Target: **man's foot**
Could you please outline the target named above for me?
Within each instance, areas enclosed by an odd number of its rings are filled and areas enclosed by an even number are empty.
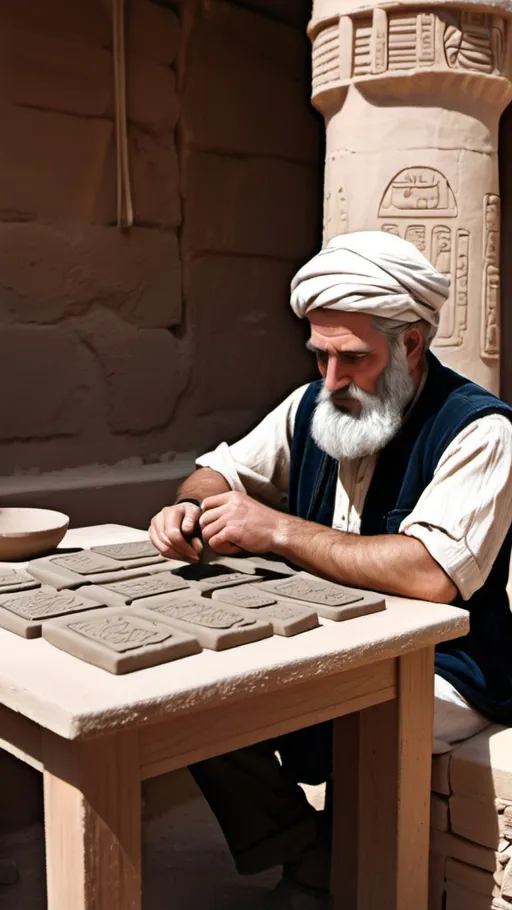
[[[330,895],[323,891],[304,887],[288,879],[282,879],[275,888],[267,894],[260,905],[260,910],[330,910],[332,905]]]

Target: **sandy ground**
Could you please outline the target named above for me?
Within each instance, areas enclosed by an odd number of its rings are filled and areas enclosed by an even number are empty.
[[[261,897],[279,878],[278,868],[257,876],[239,877],[235,871],[228,851],[216,821],[187,772],[177,772],[173,777],[171,806],[162,814],[145,819],[143,829],[143,910],[250,910],[257,910]],[[9,856],[16,860],[19,871],[19,881],[14,885],[0,885],[0,910],[46,910],[43,830],[41,825],[34,825],[0,840],[0,855]],[[146,796],[146,811],[157,812],[160,791],[157,784]],[[307,797],[318,806],[322,794],[311,787]],[[165,799],[169,803],[169,790],[167,786]]]

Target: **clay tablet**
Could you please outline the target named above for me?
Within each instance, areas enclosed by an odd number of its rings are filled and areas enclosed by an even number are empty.
[[[27,590],[33,588],[39,587],[39,583],[23,569],[0,569],[0,594],[15,591]]]
[[[123,563],[127,563],[133,560],[137,560],[141,564],[155,562],[163,562],[164,558],[152,544],[150,541],[141,541],[137,542],[133,542],[107,545],[91,548],[91,552],[99,554]]]
[[[256,568],[258,570],[274,574],[290,576],[296,574],[296,570],[283,561],[275,557],[271,557],[252,555],[249,560]]]
[[[219,650],[254,641],[271,636],[273,631],[271,624],[267,621],[262,621],[252,613],[220,604],[199,596],[177,595],[169,598],[168,602],[148,608],[148,612],[155,613],[178,628],[188,631],[197,638],[202,647]]]
[[[226,567],[216,563],[217,564],[194,564],[175,570],[174,574],[189,581],[196,592],[203,593],[201,592],[209,593],[216,588],[229,587],[237,585],[263,581],[263,576],[256,574],[249,574],[239,571],[230,571]]]
[[[70,591],[60,592],[50,589],[10,596],[0,596],[0,626],[25,638],[32,638],[40,636],[43,621],[70,613],[75,613],[96,608],[98,605]]]
[[[108,608],[50,621],[43,626],[43,637],[54,645],[83,660],[114,673],[118,674],[153,666],[175,659],[198,653],[200,649],[198,642],[190,635],[170,627],[168,623],[161,623],[149,611],[121,608]]]
[[[235,586],[231,588],[216,590],[212,591],[212,599],[218,600],[246,609],[257,609],[277,603],[276,599],[272,594],[262,591],[260,587],[250,584]]]
[[[215,601],[229,603],[255,612],[259,618],[270,621],[276,634],[288,637],[314,628],[319,625],[318,615],[314,610],[288,602],[278,601],[261,591],[253,585],[248,585],[213,591],[212,597]]]
[[[119,568],[115,560],[94,553],[88,550],[58,557],[51,557],[49,561],[52,566],[60,567],[77,574],[85,576],[111,571],[117,571]]]
[[[102,555],[85,550],[77,553],[55,557],[45,557],[31,561],[28,565],[28,573],[42,583],[50,585],[58,589],[78,587],[87,584],[114,582],[147,574],[168,568],[160,563],[153,565],[149,565],[145,567],[135,566],[125,569],[121,563]]]
[[[346,587],[316,578],[306,573],[298,573],[292,577],[263,582],[259,587],[265,591],[279,597],[289,598],[301,602],[306,602],[316,609],[317,613],[321,616],[338,621],[379,611],[385,609],[385,601],[382,596],[374,593]]]
[[[154,575],[150,575],[118,582],[109,583],[102,586],[94,586],[99,595],[105,603],[115,606],[125,604],[129,605],[136,601],[168,594],[177,591],[189,589],[189,582],[169,572]]]

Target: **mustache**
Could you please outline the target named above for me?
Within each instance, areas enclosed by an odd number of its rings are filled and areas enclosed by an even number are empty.
[[[338,390],[330,393],[325,391],[325,386],[324,389],[324,399],[335,405],[340,404],[346,401],[356,401],[361,402],[369,396],[370,397],[375,398],[376,396],[364,391],[352,382],[350,385],[341,390]]]

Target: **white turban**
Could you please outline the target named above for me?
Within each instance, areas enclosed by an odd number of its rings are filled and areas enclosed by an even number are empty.
[[[291,283],[291,306],[296,315],[302,318],[315,308],[325,307],[346,312],[356,312],[408,322],[423,319],[438,328],[440,308],[449,295],[450,281],[448,277],[438,272],[414,245],[393,234],[381,231],[362,231],[337,236],[331,239],[325,247],[298,271]]]

